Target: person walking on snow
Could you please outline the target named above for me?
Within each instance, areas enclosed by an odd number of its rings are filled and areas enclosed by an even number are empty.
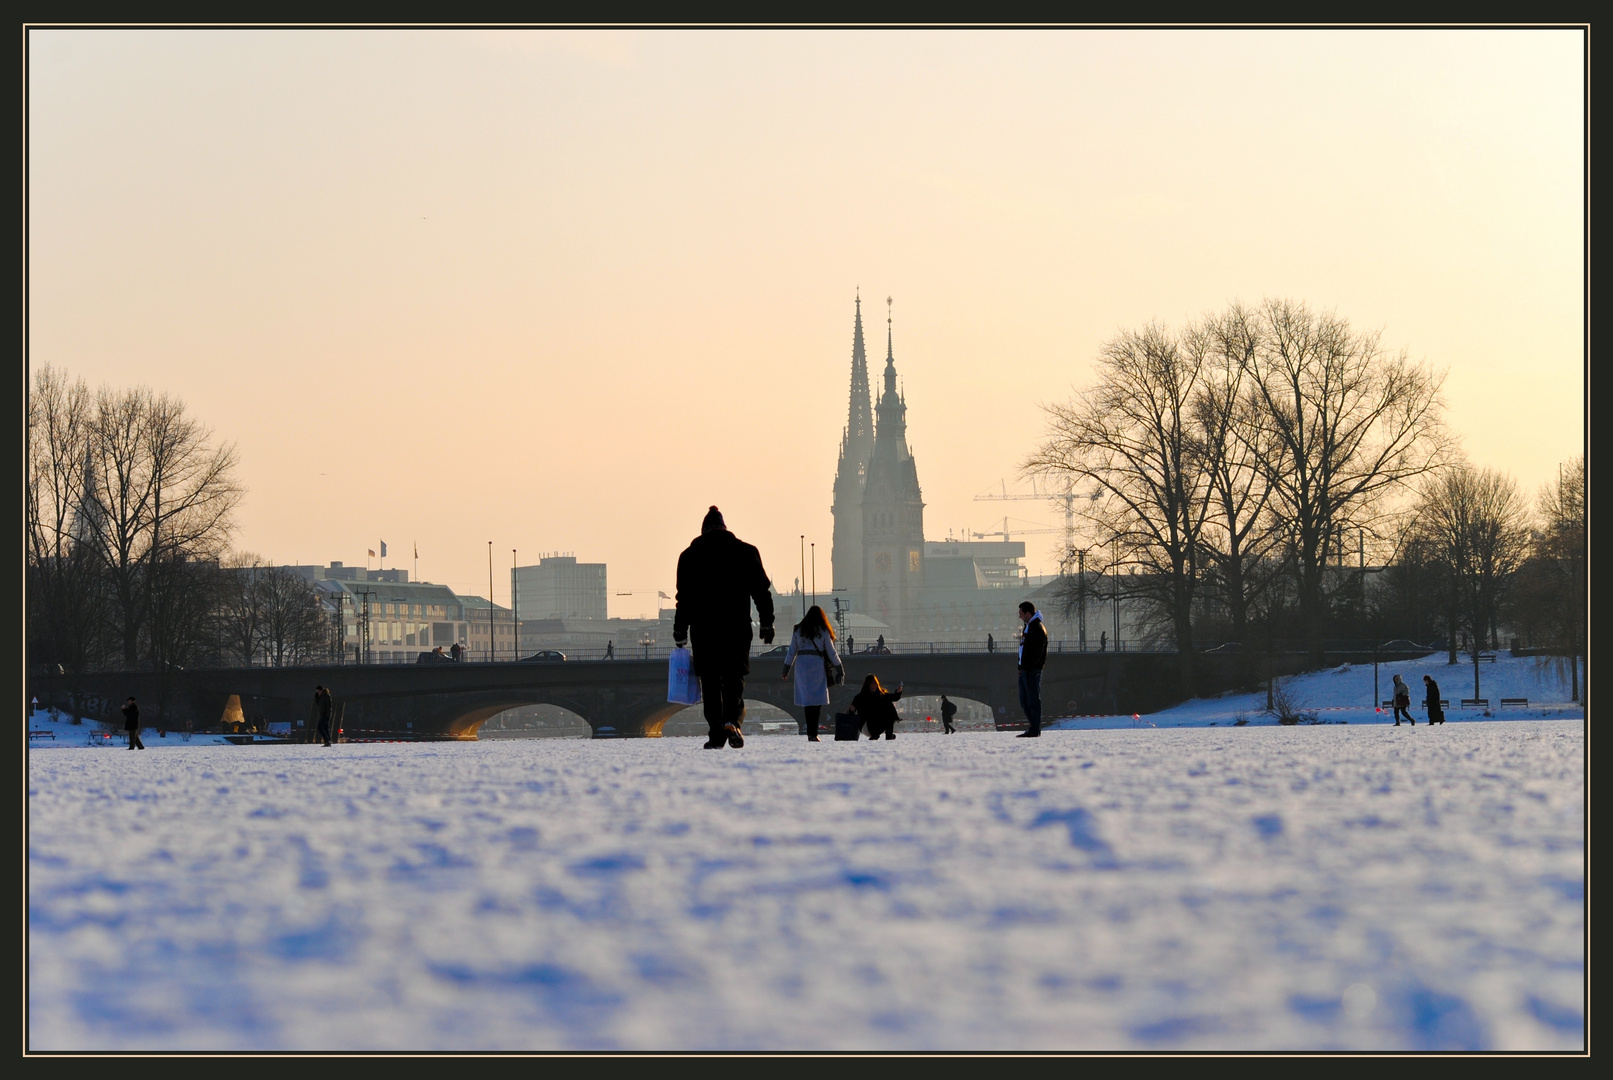
[[[134,697],[130,695],[121,710],[125,718],[125,727],[128,737],[128,747],[132,750],[145,748],[140,738],[140,723],[139,710]]]
[[[744,683],[748,674],[751,633],[750,604],[755,603],[762,642],[771,644],[774,637],[774,613],[769,581],[756,547],[743,542],[727,529],[719,508],[711,505],[702,523],[702,531],[678,557],[673,639],[678,648],[690,642],[694,670],[700,682],[703,708],[710,733],[704,748],[743,747]]]
[[[835,646],[834,632],[820,606],[813,605],[795,628],[784,658],[782,678],[789,679],[794,668],[794,703],[804,707],[808,741],[819,741],[819,725],[822,707],[829,703],[830,672],[834,674],[834,682],[838,683],[843,677],[843,664]]]
[[[1040,681],[1046,657],[1048,636],[1042,615],[1031,601],[1023,601],[1019,606],[1019,616],[1024,626],[1021,636],[1018,654],[1018,678],[1020,702],[1027,719],[1027,729],[1016,737],[1039,737],[1041,725]]]
[[[317,685],[314,694],[314,701],[317,712],[317,736],[325,747],[332,746],[331,729],[332,707],[332,699],[329,690],[321,685]]]
[[[1392,700],[1395,726],[1400,726],[1402,714],[1411,725],[1415,727],[1415,720],[1410,711],[1410,693],[1409,688],[1403,681],[1402,676],[1396,673],[1393,677]]]
[[[1427,710],[1427,721],[1430,726],[1436,723],[1441,725],[1445,722],[1439,687],[1436,681],[1430,676],[1424,674],[1423,679],[1425,683],[1426,691],[1425,703]]]
[[[959,708],[943,693],[940,700],[940,710],[944,727],[944,733],[950,734],[956,731],[953,720]]]

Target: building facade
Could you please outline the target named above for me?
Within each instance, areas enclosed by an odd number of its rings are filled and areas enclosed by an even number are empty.
[[[555,555],[541,558],[538,564],[513,568],[511,574],[511,586],[516,612],[521,620],[605,620],[607,616],[607,572],[605,563],[579,563],[573,555]]]

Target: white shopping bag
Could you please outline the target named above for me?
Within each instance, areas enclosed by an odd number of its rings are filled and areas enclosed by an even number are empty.
[[[701,700],[699,681],[693,669],[692,656],[690,649],[679,647],[673,649],[669,660],[667,701],[684,704],[698,704]]]

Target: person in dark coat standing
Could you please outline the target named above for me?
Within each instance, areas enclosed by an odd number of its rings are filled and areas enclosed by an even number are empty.
[[[125,718],[125,727],[128,737],[128,745],[131,750],[145,748],[140,738],[140,719],[139,710],[134,697],[129,696],[121,710]]]
[[[959,708],[943,694],[940,701],[940,710],[944,727],[944,733],[956,733],[953,719]]]
[[[1431,676],[1423,676],[1426,689],[1426,695],[1427,721],[1430,726],[1436,723],[1441,725],[1445,722],[1439,686]]]
[[[1395,726],[1400,726],[1402,714],[1411,725],[1415,727],[1415,719],[1410,710],[1410,691],[1400,675],[1396,673],[1393,677],[1392,699]]]
[[[702,531],[679,556],[673,637],[677,647],[690,643],[694,671],[700,681],[703,709],[710,733],[705,748],[742,747],[743,696],[751,639],[751,603],[755,603],[762,642],[771,644],[774,637],[774,613],[769,580],[756,547],[742,541],[726,528],[721,512],[712,505],[702,522]]]
[[[317,735],[325,748],[332,745],[332,732],[331,728],[332,708],[332,699],[328,689],[319,684],[315,689],[314,700],[317,715]]]
[[[1040,683],[1047,652],[1048,636],[1042,616],[1031,601],[1024,601],[1019,606],[1019,617],[1024,624],[1018,656],[1018,684],[1021,705],[1027,719],[1027,729],[1016,737],[1039,737],[1041,725]]]
[[[887,740],[894,740],[894,728],[899,719],[894,703],[901,698],[903,690],[901,684],[893,691],[885,691],[875,675],[871,673],[866,676],[858,693],[852,700],[849,711],[855,712],[865,726],[870,740],[877,740],[882,733]]]

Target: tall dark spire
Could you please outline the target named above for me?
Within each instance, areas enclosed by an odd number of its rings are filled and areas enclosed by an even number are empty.
[[[849,409],[845,439],[848,444],[859,443],[865,438],[871,440],[873,433],[870,392],[863,325],[861,319],[859,287],[856,298]]]
[[[861,508],[865,479],[875,440],[875,430],[864,331],[861,317],[859,288],[856,294],[848,422],[843,433],[832,507],[835,522],[831,560],[834,588],[854,588],[861,584],[861,547],[862,531]]]

